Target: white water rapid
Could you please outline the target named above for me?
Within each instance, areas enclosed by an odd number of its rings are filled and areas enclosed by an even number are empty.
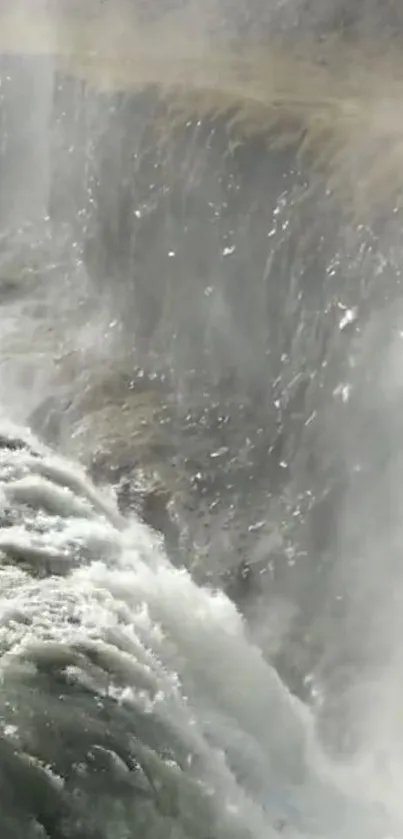
[[[383,839],[390,835],[397,815],[381,797],[373,798],[376,776],[346,768],[336,770],[319,754],[310,711],[291,695],[251,641],[241,617],[225,595],[197,587],[186,571],[173,568],[156,537],[135,519],[122,520],[111,499],[96,489],[78,467],[56,456],[25,431],[3,422],[0,435],[1,566],[0,571],[0,727],[1,835],[5,837],[129,837],[191,839],[267,839],[271,836]]]

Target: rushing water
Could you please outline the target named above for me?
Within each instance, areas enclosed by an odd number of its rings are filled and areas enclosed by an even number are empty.
[[[82,5],[0,4],[0,831],[3,839],[262,839],[277,835],[331,839],[401,839],[403,824],[400,785],[403,771],[402,588],[402,451],[401,162],[399,11],[393,4],[253,3],[208,3],[203,13],[191,4],[172,4],[173,10],[115,1]],[[386,32],[385,52],[380,61],[373,40]],[[342,32],[326,53],[324,34]]]
[[[122,520],[111,499],[98,492],[77,468],[53,455],[20,429],[3,424],[1,435],[1,627],[1,835],[11,837],[204,837],[249,837],[253,839],[274,836],[378,837],[391,835],[391,820],[379,789],[379,801],[372,797],[376,776],[336,770],[322,757],[314,736],[311,713],[287,690],[257,647],[250,642],[239,614],[224,595],[197,588],[186,571],[172,568],[157,540],[136,520]]]

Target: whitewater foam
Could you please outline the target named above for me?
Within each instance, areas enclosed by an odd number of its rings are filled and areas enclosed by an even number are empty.
[[[2,837],[124,838],[135,835],[177,839],[269,839],[270,835],[379,838],[385,835],[387,817],[358,795],[348,794],[319,757],[311,714],[285,687],[257,647],[250,642],[240,615],[224,595],[197,587],[186,572],[171,566],[156,536],[137,520],[123,521],[110,498],[98,491],[77,467],[54,455],[28,432],[9,425],[1,429],[0,468],[0,676],[0,825]]]

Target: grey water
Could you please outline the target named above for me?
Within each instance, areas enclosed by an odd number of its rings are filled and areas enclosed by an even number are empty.
[[[158,134],[156,127],[169,124],[169,103],[156,84],[119,82],[119,33],[135,19],[162,18],[164,10],[121,3],[74,8],[4,4],[0,64],[0,602],[0,824],[2,836],[84,839],[267,837],[278,835],[332,839],[399,837],[402,823],[401,544],[401,209],[398,189],[372,213],[355,214],[295,146],[269,148],[264,135],[231,135],[226,115],[187,115],[176,131]],[[211,41],[255,44],[265,31],[289,35],[346,28],[346,39],[384,29],[401,36],[399,16],[392,6],[292,3],[209,5],[209,12],[178,10],[173,22],[205,28]],[[92,77],[61,55],[68,39],[78,51],[86,37],[98,51]],[[354,158],[369,141],[371,127],[345,151]],[[376,114],[386,94],[378,84]]]
[[[112,499],[95,490],[78,468],[56,456],[25,431],[3,421],[1,468],[2,513],[1,622],[1,827],[3,836],[96,837],[161,836],[184,837],[355,836],[387,836],[399,822],[373,772],[336,767],[324,757],[316,740],[311,711],[289,692],[257,646],[249,640],[241,617],[226,595],[198,587],[184,569],[174,568],[164,554],[160,541],[136,519],[121,519]]]

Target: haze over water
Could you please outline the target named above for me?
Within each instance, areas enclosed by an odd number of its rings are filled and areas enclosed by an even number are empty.
[[[1,659],[0,826],[5,837],[87,838],[266,839],[275,834],[332,839],[400,837],[402,756],[401,601],[401,361],[403,328],[401,299],[401,19],[394,4],[289,3],[156,6],[113,2],[88,4],[0,4],[0,392],[1,396],[0,649]],[[34,439],[32,448],[14,445],[30,426],[68,460],[60,460]],[[74,464],[80,460],[106,488],[96,489]]]

